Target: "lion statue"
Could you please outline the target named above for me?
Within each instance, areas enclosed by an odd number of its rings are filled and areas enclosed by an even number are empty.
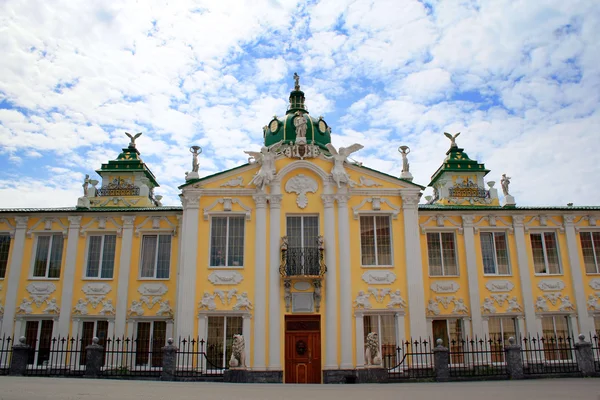
[[[379,353],[379,349],[378,334],[375,332],[370,332],[367,336],[367,340],[365,344],[365,364],[368,366],[377,366],[381,365],[381,360],[382,362],[381,356]]]
[[[229,363],[230,367],[235,368],[245,368],[245,344],[244,337],[238,333],[233,336],[232,351],[231,357]]]

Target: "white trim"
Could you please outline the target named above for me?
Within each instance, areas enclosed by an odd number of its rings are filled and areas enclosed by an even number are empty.
[[[217,199],[207,207],[203,208],[203,216],[204,220],[208,220],[212,216],[217,214],[230,215],[240,214],[245,216],[245,219],[249,221],[251,220],[251,216],[252,208],[246,205],[238,198],[223,197]],[[232,211],[231,208],[232,204],[238,204],[245,212],[236,211]],[[223,204],[224,206],[222,211],[212,211],[218,204]],[[250,196],[253,193],[249,193]]]
[[[325,259],[326,265],[328,269],[325,280],[325,352],[324,369],[338,369],[339,365],[338,360],[338,343],[339,327],[337,322],[338,308],[338,281],[336,255],[337,251],[336,244],[335,201],[331,185],[325,185],[324,192],[322,196],[323,204]]]
[[[350,244],[350,232],[349,228],[347,187],[345,186],[338,190],[337,200],[338,206],[338,242],[339,248],[340,296],[340,304],[341,306],[340,315],[341,360],[340,369],[349,369],[354,368],[352,342],[352,311],[351,307],[352,301],[351,273]]]
[[[530,269],[529,258],[526,247],[526,241],[523,223],[513,218],[513,225],[515,229],[515,240],[519,274],[521,289],[521,293],[523,301],[523,307],[525,318],[526,330],[533,334],[541,333],[541,321],[538,325],[535,314],[535,310],[533,300],[533,295],[531,290],[532,284],[530,273]]]
[[[117,280],[117,293],[115,311],[115,336],[124,336],[127,332],[126,320],[127,316],[128,293],[129,287],[132,252],[132,245],[135,216],[126,215],[121,217],[123,224],[123,231],[121,240],[121,244],[119,260],[119,270]]]
[[[280,308],[281,296],[280,292],[281,278],[279,273],[280,255],[280,247],[278,246],[281,234],[281,204],[280,185],[271,186],[271,194],[269,198],[269,269],[268,273],[269,277],[269,309],[268,313],[269,349],[268,370],[281,370],[282,361],[281,352],[281,317]],[[250,360],[248,352],[246,360]]]
[[[42,217],[28,230],[26,234],[28,238],[31,238],[33,234],[49,233],[54,232],[58,232],[62,233],[63,237],[66,238],[68,231],[68,226],[62,223],[61,217]],[[42,223],[46,224],[43,231],[38,231],[34,230]],[[63,228],[62,230],[58,229],[52,229],[52,223],[57,223]]]
[[[266,264],[267,258],[267,226],[266,222],[267,218],[266,211],[267,201],[266,196],[262,193],[257,193],[254,198],[256,206],[255,209],[255,247],[254,251],[255,255],[254,264],[255,279],[254,306],[254,339],[253,343],[254,353],[254,364],[252,368],[258,370],[265,370],[266,366],[266,324],[267,320],[266,311],[267,307],[266,300],[266,295],[267,291],[264,288],[267,276]]]
[[[360,214],[364,213],[379,214],[377,213],[386,214],[390,214],[396,220],[400,211],[400,207],[393,204],[386,198],[374,196],[375,197],[365,198],[356,206],[352,207],[353,215],[354,219],[358,219]],[[372,204],[372,210],[360,210],[367,202]],[[381,203],[387,204],[392,210],[381,210]]]
[[[138,237],[142,234],[149,232],[170,232],[172,236],[177,236],[177,230],[178,226],[170,221],[170,219],[165,216],[147,216],[142,222],[135,227],[135,236]],[[160,221],[166,221],[171,228],[160,228]],[[152,220],[153,228],[144,228],[142,227]]]

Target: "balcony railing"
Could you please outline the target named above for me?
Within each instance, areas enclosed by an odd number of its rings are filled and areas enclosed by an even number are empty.
[[[317,239],[318,247],[288,247],[285,236],[282,240],[280,273],[282,277],[322,277],[326,271],[326,266],[324,260],[324,249],[323,242],[321,237]]]

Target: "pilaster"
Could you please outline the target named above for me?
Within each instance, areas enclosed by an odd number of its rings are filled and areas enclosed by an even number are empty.
[[[11,244],[12,248],[12,253],[11,260],[8,271],[8,280],[5,284],[6,296],[5,294],[4,314],[2,320],[2,335],[14,337],[20,336],[20,332],[13,333],[15,314],[17,303],[17,294],[19,286],[20,276],[22,269],[22,264],[27,227],[28,217],[17,216],[15,218],[16,226]]]
[[[364,367],[365,350],[364,349],[364,315],[362,311],[356,311],[354,317],[355,315],[355,325],[356,347],[356,367],[359,368]]]
[[[131,251],[135,216],[122,216],[123,223],[122,227],[121,250],[119,260],[119,269],[117,285],[117,298],[115,314],[115,335],[120,338],[126,334],[126,328],[127,308],[129,281],[131,258]]]
[[[482,314],[480,306],[480,296],[478,276],[475,247],[473,223],[475,218],[471,215],[462,216],[464,232],[463,236],[465,244],[466,260],[467,272],[469,289],[470,307],[470,312],[472,320],[472,333],[474,337],[483,338],[483,333]]]
[[[71,315],[73,292],[73,286],[74,282],[77,257],[77,250],[79,239],[79,232],[81,220],[81,216],[68,216],[69,224],[67,243],[65,267],[61,274],[63,283],[60,306],[61,310],[58,323],[58,335],[66,338],[69,334],[69,330]]]
[[[340,269],[340,321],[341,343],[341,369],[348,369],[353,368],[352,327],[352,309],[351,276],[350,244],[349,229],[349,216],[347,203],[349,199],[347,192],[347,188],[345,186],[338,190],[336,197],[338,205],[338,227],[339,249],[340,259],[339,263]]]
[[[266,291],[264,287],[267,278],[266,259],[267,250],[266,233],[266,223],[267,217],[266,212],[267,196],[262,192],[258,192],[253,196],[255,203],[255,264],[254,262],[255,278],[254,321],[254,362],[252,366],[252,370],[265,370],[266,366],[266,337],[265,333],[266,329]]]
[[[418,209],[419,193],[407,193],[402,195],[402,203],[404,223],[405,245],[404,251],[405,255],[408,293],[408,302],[410,321],[409,320],[411,337],[427,337],[427,324],[425,311],[424,288],[423,265],[421,255],[421,245],[419,232],[418,213]]]
[[[269,212],[269,231],[270,235],[269,248],[270,253],[269,268],[269,319],[268,323],[269,329],[269,359],[268,368],[271,370],[281,370],[281,326],[280,303],[281,298],[280,293],[281,278],[279,273],[280,255],[280,239],[281,201],[282,197],[279,193],[280,187],[278,181],[276,184],[271,186],[271,194],[269,197],[269,203],[270,207]]]
[[[325,262],[328,269],[325,278],[325,358],[324,369],[337,369],[339,365],[338,360],[338,326],[337,321],[338,299],[338,289],[335,238],[335,212],[334,207],[335,197],[331,192],[331,185],[325,187],[325,193],[322,197],[324,208],[324,230],[325,252]]]
[[[534,335],[538,334],[542,336],[541,325],[541,321],[537,321],[533,301],[530,269],[526,247],[526,243],[524,227],[524,216],[520,215],[513,215],[514,236],[515,240],[519,270],[519,276],[521,285],[526,327],[525,328],[528,333]]]

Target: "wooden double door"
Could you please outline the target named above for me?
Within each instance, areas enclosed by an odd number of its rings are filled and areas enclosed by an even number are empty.
[[[320,315],[309,315],[305,316],[285,316],[285,383],[321,383],[321,348]]]

